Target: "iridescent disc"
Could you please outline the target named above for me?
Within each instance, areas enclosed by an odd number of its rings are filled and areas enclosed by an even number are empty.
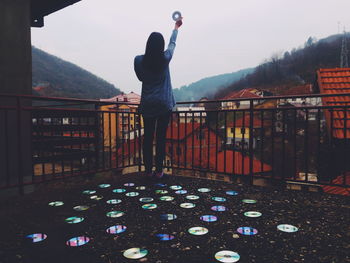
[[[217,221],[217,217],[212,215],[203,215],[205,216],[201,216],[200,218],[202,221],[209,222],[213,222]]]
[[[100,184],[99,187],[102,188],[107,188],[111,186],[110,184]]]
[[[151,202],[154,200],[153,198],[149,197],[142,197],[144,198],[140,198],[139,201],[142,202],[146,203]]]
[[[226,211],[226,207],[224,206],[213,206],[212,205],[211,210],[221,212]]]
[[[142,205],[142,208],[147,210],[151,210],[157,208],[157,205],[155,204],[144,204],[146,205]]]
[[[240,256],[237,252],[225,250],[221,251],[220,251],[215,254],[215,259],[221,262],[230,263],[236,262],[239,261],[240,257]]]
[[[193,235],[204,235],[208,233],[208,229],[203,227],[193,227],[189,229],[188,228],[188,232]]]
[[[124,194],[129,197],[134,197],[139,195],[139,193],[137,192],[131,192]]]
[[[277,229],[281,231],[289,233],[296,232],[298,231],[298,228],[292,225],[286,224],[281,224],[277,226]]]
[[[170,201],[174,200],[174,197],[170,196],[163,196],[159,198],[161,201]]]
[[[182,189],[182,187],[178,185],[174,185],[170,186],[170,189],[174,190],[178,190]]]
[[[135,188],[138,190],[146,190],[146,187],[144,186],[139,186]]]
[[[174,214],[163,214],[160,216],[161,220],[165,220],[169,221],[174,220],[178,217]]]
[[[166,194],[169,192],[166,190],[155,190],[155,193],[158,194]]]
[[[97,192],[94,190],[87,190],[83,191],[83,194],[88,194],[89,195],[94,194]]]
[[[124,186],[131,187],[135,185],[134,183],[125,183]]]
[[[178,190],[174,192],[177,194],[186,194],[187,192],[187,190]]]
[[[124,212],[118,211],[110,211],[112,212],[108,212],[106,215],[107,217],[116,218],[120,217],[124,215]]]
[[[230,190],[225,192],[227,193],[225,194],[229,195],[233,195],[231,196],[238,195],[238,192]]]
[[[194,208],[196,205],[192,203],[182,203],[181,202],[180,207],[185,208]]]
[[[89,209],[89,206],[83,205],[79,206],[76,206],[72,208],[76,211],[85,211]]]
[[[81,246],[87,244],[90,240],[90,238],[85,236],[78,236],[80,237],[75,237],[68,240],[66,243],[67,246],[76,247]]]
[[[105,202],[108,204],[118,204],[122,202],[122,200],[118,199],[112,199]]]
[[[127,227],[123,225],[114,225],[116,226],[112,226],[107,229],[106,232],[110,234],[117,234],[122,233],[126,231]]]
[[[204,193],[212,191],[208,188],[199,188],[198,191]]]
[[[126,192],[126,189],[115,189],[114,188],[113,193],[122,193]]]
[[[257,203],[257,201],[252,199],[243,199],[242,202],[248,204],[253,204]]]
[[[124,257],[128,258],[129,259],[139,259],[147,255],[148,253],[149,252],[145,249],[137,248],[131,248],[123,252]]]
[[[90,195],[90,199],[94,200],[98,200],[96,201],[103,199],[103,196],[96,195],[92,195],[91,197]]]
[[[259,217],[263,214],[262,213],[255,211],[247,211],[249,212],[245,212],[244,215],[247,217],[251,217],[256,218],[254,217]]]
[[[226,198],[222,197],[212,197],[212,200],[219,202],[225,202],[226,200]]]
[[[35,243],[40,242],[46,239],[47,237],[47,235],[42,233],[34,233],[36,234],[31,234],[26,236],[26,238],[31,239],[32,242]]]
[[[175,236],[168,234],[157,234],[156,237],[158,237],[160,241],[169,241],[175,238],[173,237]]]
[[[60,201],[53,201],[55,202],[51,202],[47,205],[51,206],[56,207],[64,205],[64,202]]]
[[[254,235],[258,233],[257,229],[250,227],[239,227],[237,230],[238,233],[245,235]]]
[[[166,184],[158,183],[156,184],[155,185],[155,186],[160,187],[166,187],[167,185]]]
[[[195,195],[190,195],[186,196],[186,199],[191,200],[196,200],[200,198],[199,196]]]
[[[79,223],[85,220],[84,219],[83,217],[68,217],[70,218],[66,218],[65,221],[70,224],[74,224]]]

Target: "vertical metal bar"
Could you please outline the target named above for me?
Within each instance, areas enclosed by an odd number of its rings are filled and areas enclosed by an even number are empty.
[[[347,159],[348,157],[346,152],[347,148],[347,128],[347,114],[346,107],[344,107],[343,114],[344,114],[343,119],[344,125],[343,131],[344,135],[342,139],[343,139],[343,155],[342,153],[343,159],[343,170],[342,168],[343,176],[343,183],[342,183],[345,188],[346,184],[346,171]]]
[[[176,151],[178,159],[178,168],[180,168],[180,156],[181,152],[180,149],[181,151],[180,146],[180,114],[181,113],[177,112],[177,121],[178,127],[177,142],[177,149]]]
[[[104,109],[101,113],[101,120],[102,136],[101,135],[102,139],[101,145],[102,151],[102,170],[106,169],[105,168],[105,162],[106,164],[105,157],[105,144],[106,140],[105,135],[106,137],[105,132],[105,113]]]
[[[286,123],[286,110],[283,110],[282,113],[282,145],[282,177],[284,181],[285,179],[285,160],[286,162],[285,155],[285,135],[286,129],[285,131]]]
[[[6,109],[4,112],[4,117],[5,141],[5,161],[6,167],[5,171],[6,177],[6,185],[8,186],[10,185],[10,181],[9,164],[9,147],[8,128],[9,130],[8,123],[8,112]]]
[[[304,150],[305,168],[305,180],[308,181],[308,166],[309,156],[308,151],[309,153],[308,144],[308,113],[308,109],[306,109],[305,112],[306,112],[305,121],[305,127],[304,146]]]
[[[194,170],[194,155],[195,151],[194,144],[194,131],[195,133],[194,128],[194,112],[192,112],[192,170]]]
[[[87,149],[88,154],[86,155],[88,156],[87,161],[88,171],[92,170],[91,169],[91,165],[90,148],[90,144],[89,140],[88,140],[87,140],[87,144],[85,144]],[[89,117],[90,116],[86,117],[86,125],[85,123],[86,127],[86,134],[85,132],[87,139],[89,139],[90,137],[90,119]]]
[[[100,113],[101,111],[100,105],[96,104],[94,106],[95,111],[94,114],[94,126],[95,128],[93,133],[94,139],[95,160],[95,171],[98,171],[100,166],[100,151],[101,139],[100,141],[101,135],[101,131],[103,123],[101,123]]]
[[[23,171],[22,166],[23,168],[22,148],[22,137],[21,139],[22,133],[21,134],[22,128],[22,123],[21,125],[22,117],[21,99],[20,97],[16,97],[16,101],[17,121],[17,138],[18,144],[17,142],[18,162],[18,178],[19,188],[19,192],[22,196],[24,193],[24,188],[23,175]]]
[[[199,112],[200,121],[199,136],[199,162],[200,170],[202,170],[202,114],[203,113]]]
[[[210,129],[210,125],[208,116],[208,112],[206,112],[206,121],[208,136],[207,151],[207,171],[211,170],[210,169],[210,132],[211,134]]]
[[[59,121],[60,123],[60,125],[62,129],[60,133],[61,139],[65,138],[64,137],[64,131],[66,131],[62,128],[64,127],[63,121],[63,117],[60,117]],[[65,176],[65,168],[64,159],[62,155],[61,164],[61,170],[62,176]],[[64,150],[65,146],[60,146],[60,148],[63,152],[63,154],[65,154]]]
[[[54,148],[51,153],[52,161],[52,172],[54,178],[56,176],[55,165],[55,159],[56,155],[55,148]],[[53,118],[50,118],[51,130],[50,132],[51,140],[54,136],[54,130],[53,132],[54,125]]]
[[[227,150],[227,110],[225,110],[224,113],[224,130],[223,128],[224,132],[224,167],[223,171],[226,175],[226,160],[227,152],[226,154]]]
[[[73,147],[74,141],[72,127],[73,123],[72,125],[72,117],[70,117],[69,120],[70,131],[69,132],[69,137],[71,141],[69,148],[70,148],[71,152],[73,152]],[[70,158],[70,172],[71,176],[73,175],[74,171],[73,166],[74,168],[74,163],[73,158]]]
[[[174,125],[173,114],[174,116],[175,112],[172,112],[171,117],[171,167],[173,170],[174,166],[175,161],[174,154],[174,130],[173,132]],[[171,171],[173,172],[175,171]]]
[[[242,159],[242,175],[244,175],[244,171],[245,165],[244,166],[245,150],[245,135],[246,131],[245,122],[245,110],[243,110],[242,113],[242,126],[241,130],[242,140],[241,151],[242,151],[241,155]]]
[[[187,138],[187,112],[185,112],[185,125],[184,132],[185,130],[184,145],[184,167],[186,170],[187,166],[187,140],[186,142]]]
[[[298,171],[297,166],[297,145],[298,141],[297,140],[297,109],[295,109],[294,112],[294,152],[293,154],[294,158],[293,162],[294,160],[293,176],[293,180],[296,180],[296,176]]]
[[[236,163],[236,110],[233,110],[233,175],[237,174],[235,173]]]
[[[122,167],[126,166],[125,165],[124,160],[125,151],[124,147],[125,143],[124,136],[125,138],[124,125],[124,112],[122,112],[122,120],[121,118],[122,124]]]
[[[138,149],[139,153],[139,172],[141,172],[142,166],[141,168],[142,162],[141,154],[142,150],[142,128],[141,130],[142,117],[140,113],[138,113],[138,132],[139,130],[138,135],[138,143],[139,151]],[[135,143],[136,145],[136,140]]]
[[[112,112],[108,111],[108,116],[109,122],[108,120],[109,126],[109,168],[112,169],[112,137],[111,120],[111,113]]]
[[[319,182],[320,172],[320,161],[321,155],[320,157],[321,145],[321,117],[320,110],[318,107],[317,112],[317,119],[316,117],[317,125],[317,174],[318,174],[317,179]]]
[[[277,111],[275,109],[270,112],[272,112],[271,121],[272,124],[271,129],[271,154],[272,158],[271,160],[272,174],[272,178],[275,178],[275,174],[274,159],[274,154],[275,135],[276,124],[275,119]]]
[[[250,116],[249,121],[250,119],[249,128],[249,168],[250,182],[253,186],[253,165],[254,151],[253,147],[254,125],[254,119],[253,121],[254,115],[254,102],[252,98],[250,101],[250,113],[249,111]]]
[[[137,126],[136,119],[136,114],[137,113],[133,112],[132,121],[133,119],[133,125],[132,129],[133,137],[134,150],[133,159],[133,165],[136,165],[137,151],[137,146],[136,148],[137,141],[137,137],[136,130],[137,132],[136,124]]]
[[[82,144],[81,140],[82,136],[81,129],[81,116],[79,116],[78,119],[78,126],[79,132],[78,130],[79,140],[79,160],[80,166],[79,164],[80,176],[82,173],[82,167],[83,165],[81,156],[82,152]]]
[[[218,143],[219,135],[218,137],[219,133],[218,131],[219,121],[219,111],[216,111],[216,125],[215,130],[216,136],[216,140],[215,144],[216,142],[215,149],[216,147],[215,154],[215,170],[217,173],[218,169]]]
[[[131,141],[130,132],[131,134],[130,125],[130,112],[127,113],[128,119],[128,125],[127,123],[128,127],[128,165],[130,168],[131,164],[131,147],[130,143],[131,145]]]
[[[120,136],[119,132],[120,134],[119,119],[120,115],[118,111],[119,110],[117,107],[117,110],[115,114],[116,114],[116,140],[115,138],[116,142],[116,168],[120,167],[119,166],[119,148]],[[141,154],[140,157],[141,159]]]
[[[261,163],[260,161],[261,167],[261,171],[263,174],[264,170],[264,134],[265,136],[264,129],[264,112],[265,111],[261,110],[260,115],[261,120],[260,135],[260,153]]]

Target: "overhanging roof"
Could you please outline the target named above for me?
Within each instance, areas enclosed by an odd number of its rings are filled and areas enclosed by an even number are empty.
[[[31,0],[31,26],[34,27],[40,27],[44,26],[44,17],[68,6],[76,3],[82,0]]]

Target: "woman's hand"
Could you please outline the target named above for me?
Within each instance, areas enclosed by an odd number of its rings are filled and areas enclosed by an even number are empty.
[[[176,20],[175,27],[176,31],[177,30],[181,27],[183,23],[182,20],[184,18],[181,17],[177,22]]]

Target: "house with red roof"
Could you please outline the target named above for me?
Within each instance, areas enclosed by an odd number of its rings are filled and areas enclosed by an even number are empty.
[[[229,94],[223,98],[221,99],[224,100],[242,99],[253,98],[258,99],[263,97],[263,92],[256,89],[249,88],[238,91],[234,91]],[[221,102],[221,109],[223,110],[238,109],[246,109],[250,107],[250,102],[251,101],[248,100],[244,101],[235,101]],[[255,102],[254,100],[254,105],[256,105],[262,102],[262,100],[260,101],[256,100]]]

